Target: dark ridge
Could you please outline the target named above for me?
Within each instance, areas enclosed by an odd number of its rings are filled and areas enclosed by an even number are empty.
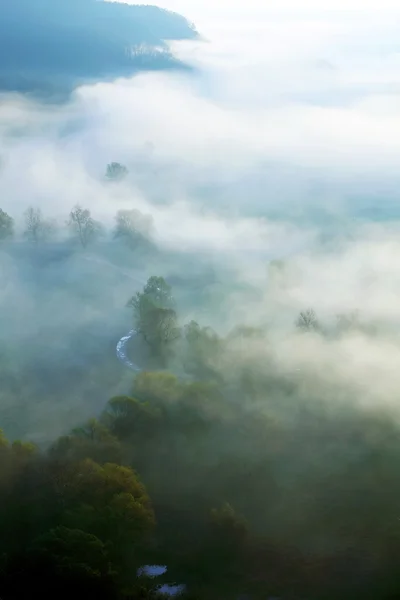
[[[1,8],[0,31],[0,90],[39,94],[45,96],[56,94],[62,96],[69,93],[79,84],[131,75],[138,71],[189,68],[174,57],[168,49],[165,40],[196,39],[198,35],[194,27],[181,15],[151,5],[132,5],[94,0],[6,0],[0,0]]]

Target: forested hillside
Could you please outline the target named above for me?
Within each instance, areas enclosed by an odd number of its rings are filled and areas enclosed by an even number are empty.
[[[377,336],[377,327],[353,314],[342,315],[335,322],[320,320],[313,309],[304,309],[278,338],[272,327],[237,325],[223,334],[184,315],[173,285],[157,274],[141,287],[127,278],[126,295],[118,302],[125,319],[116,320],[111,288],[105,296],[103,279],[95,267],[98,260],[103,271],[116,255],[132,265],[154,260],[161,266],[161,256],[151,239],[151,218],[134,210],[118,212],[111,230],[80,206],[72,208],[66,225],[58,229],[35,207],[26,209],[23,224],[0,212],[1,264],[31,270],[32,281],[24,277],[40,335],[14,338],[19,322],[30,323],[21,313],[13,315],[2,298],[1,381],[1,412],[4,429],[24,429],[23,439],[12,442],[0,437],[0,557],[0,595],[5,600],[29,598],[33,590],[40,590],[41,598],[67,597],[76,592],[99,598],[121,600],[162,597],[162,592],[206,600],[234,599],[241,595],[253,599],[395,599],[400,592],[397,558],[400,547],[400,529],[398,512],[400,433],[396,412],[375,402],[365,407],[362,389],[314,368],[312,362],[302,368],[289,368],[277,349],[287,340],[304,355],[310,349],[362,340],[366,345]],[[119,364],[115,355],[116,334],[123,320],[134,332],[126,349],[137,373]],[[93,335],[80,320],[82,311],[100,310],[94,323],[109,332],[110,338],[93,337],[93,354],[87,354],[85,337]],[[290,264],[281,261],[269,265],[271,295],[275,286],[290,282]],[[72,279],[71,258],[86,265],[85,277]],[[28,441],[38,424],[48,432],[37,446]],[[147,576],[144,565],[160,565],[161,577]],[[104,393],[112,380],[118,391],[107,403]],[[57,308],[68,323],[54,325]],[[35,423],[23,419],[39,410]],[[75,371],[72,365],[85,356],[85,362]],[[52,427],[63,434],[52,438]],[[92,418],[82,418],[92,406]],[[203,293],[213,284],[205,280]],[[72,302],[81,310],[71,312]],[[70,277],[61,288],[64,274]]]
[[[0,89],[11,91],[36,92],[60,94],[71,89],[79,83],[121,76],[128,76],[142,69],[159,70],[184,67],[170,53],[164,40],[192,39],[197,35],[194,28],[181,16],[154,6],[121,4],[94,0],[39,0],[32,2],[25,0],[2,0],[0,25]]]
[[[400,600],[400,282],[399,155],[400,126],[398,10],[390,0],[375,4],[344,0],[331,2],[183,0],[160,0],[161,5],[195,17],[202,38],[184,16],[153,6],[86,0],[0,0],[0,600],[92,600],[347,600]]]

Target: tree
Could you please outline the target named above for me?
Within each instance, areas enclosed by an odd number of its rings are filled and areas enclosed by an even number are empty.
[[[55,232],[55,226],[53,222],[44,219],[40,208],[36,207],[29,207],[25,212],[25,227],[24,236],[33,243],[37,244],[45,241]]]
[[[144,215],[139,211],[135,209],[130,210],[119,210],[115,218],[116,222],[114,233],[114,239],[124,239],[130,247],[135,247],[140,243],[147,239],[150,233],[152,224],[152,219],[150,216]]]
[[[182,397],[182,385],[178,378],[173,374],[168,372],[142,372],[138,374],[134,381],[133,392],[134,397],[139,399],[142,403],[147,402],[153,405],[163,403],[175,404]]]
[[[39,537],[33,542],[31,550],[33,552],[50,564],[55,563],[56,570],[63,574],[72,574],[86,575],[92,577],[99,577],[107,574],[109,568],[105,544],[95,536],[78,529],[72,529],[62,526],[58,526],[47,533]]]
[[[174,341],[180,337],[180,329],[178,325],[176,312],[173,307],[174,301],[171,292],[171,288],[163,278],[152,276],[148,281],[144,288],[143,292],[139,292],[128,301],[127,305],[133,308],[134,323],[137,330],[143,337],[155,354],[163,355],[167,347]]]
[[[140,333],[145,341],[150,347],[154,353],[161,356],[169,345],[180,337],[181,333],[178,325],[176,312],[172,309],[168,308],[162,308],[155,306],[145,295],[136,298],[136,304],[134,307],[135,323],[138,333]]]
[[[376,334],[377,330],[376,326],[372,321],[368,322],[362,321],[359,310],[354,311],[349,313],[344,313],[336,315],[336,334],[343,335],[356,332],[362,333],[366,335],[372,335]]]
[[[107,165],[106,174],[106,178],[110,181],[120,181],[125,178],[128,174],[128,170],[125,166],[117,162],[113,162]]]
[[[165,348],[180,337],[181,333],[177,321],[177,317],[176,313],[173,309],[154,307],[147,314],[147,318],[145,334],[145,338],[148,344],[158,353],[162,353]]]
[[[83,597],[93,597],[99,600],[116,600],[120,597],[117,593],[117,583],[111,569],[107,545],[95,536],[83,531],[58,526],[35,538],[32,544],[26,543],[19,553],[8,559],[0,575],[4,597],[14,600],[31,597],[32,590],[40,590],[40,597],[44,600],[49,600],[54,598],[65,599],[69,598],[79,590]]]
[[[145,488],[134,471],[130,468],[111,463],[107,463],[102,466],[89,459],[66,466],[63,473],[62,483],[59,487],[64,508],[62,519],[62,524],[72,529],[76,528],[94,534],[102,540],[109,540],[112,544],[112,554],[117,564],[121,564],[125,557],[130,556],[133,551],[146,546],[155,524],[154,512]]]
[[[296,322],[296,326],[303,331],[319,331],[320,327],[315,311],[312,309],[307,309],[307,310],[300,312],[299,316]]]
[[[171,291],[172,290],[171,286],[167,283],[163,277],[153,276],[148,279],[147,283],[144,288],[143,293],[150,298],[154,304],[161,308],[171,308],[174,306],[174,302]]]
[[[6,212],[0,209],[0,241],[2,241],[13,237],[14,233],[14,222],[13,218],[9,216]]]
[[[86,504],[97,507],[105,505],[112,500],[114,496],[124,492],[133,496],[138,503],[142,504],[148,513],[148,517],[152,520],[153,516],[149,498],[143,485],[136,474],[132,469],[113,463],[107,463],[102,466],[89,458],[81,461],[72,463],[66,466],[64,470],[64,495],[71,507],[75,505]]]
[[[119,439],[124,440],[134,435],[138,432],[142,435],[149,436],[154,429],[156,429],[160,419],[160,411],[149,403],[145,402],[140,402],[136,399],[125,396],[119,396],[111,399],[108,403],[106,409],[103,414],[102,418],[109,428]]]
[[[219,509],[212,509],[210,517],[213,533],[223,546],[228,553],[235,549],[242,548],[248,535],[248,526],[246,520],[235,512],[231,505],[225,502]]]
[[[202,378],[206,377],[214,379],[217,375],[217,368],[221,354],[222,348],[222,342],[217,333],[209,327],[201,327],[196,321],[192,321],[184,326],[184,365],[185,371],[195,377]]]
[[[188,343],[195,343],[200,339],[201,335],[201,329],[199,325],[196,321],[193,320],[184,326],[184,334],[185,338]]]
[[[90,419],[84,426],[73,430],[70,435],[63,436],[56,441],[49,449],[49,454],[53,460],[79,461],[88,458],[102,464],[106,462],[120,462],[122,458],[122,450],[118,441],[104,425],[95,419]]]
[[[87,209],[83,209],[80,205],[76,205],[72,211],[71,211],[69,220],[67,223],[71,230],[78,238],[84,248],[97,237],[101,232],[101,225],[91,217],[91,212]]]
[[[191,554],[189,561],[194,560],[195,564],[191,565],[197,581],[205,581],[209,590],[214,592],[216,597],[221,597],[221,591],[227,597],[235,597],[246,579],[249,531],[247,523],[229,504],[225,503],[218,509],[211,510],[208,520],[200,537],[200,543]]]

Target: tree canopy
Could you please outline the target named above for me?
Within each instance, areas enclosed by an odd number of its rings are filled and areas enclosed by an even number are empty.
[[[8,239],[13,237],[14,233],[14,222],[13,218],[0,208],[0,241]]]

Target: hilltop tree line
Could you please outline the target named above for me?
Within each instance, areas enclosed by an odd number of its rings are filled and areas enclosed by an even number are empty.
[[[2,600],[27,599],[39,593],[43,600],[81,594],[101,600],[160,599],[159,584],[185,583],[182,600],[262,600],[273,598],[284,600],[395,600],[400,598],[398,559],[400,548],[399,494],[400,428],[392,414],[379,405],[365,410],[354,390],[342,390],[295,373],[282,373],[268,355],[265,330],[238,326],[224,337],[194,321],[182,325],[172,288],[162,277],[154,276],[127,302],[138,334],[160,371],[142,372],[133,379],[126,395],[111,398],[101,413],[40,449],[26,440],[10,442],[0,434],[0,596]],[[294,322],[298,336],[337,336],[350,331],[374,332],[357,313],[338,316],[335,325],[327,327],[312,308],[305,308]],[[67,223],[71,233],[83,247],[93,242],[91,212],[75,206]],[[34,245],[49,239],[52,224],[34,209],[26,212],[26,236]],[[9,404],[30,393],[34,383],[18,388],[8,376],[3,354],[0,361],[1,393]],[[131,241],[129,215],[117,215],[113,237]],[[145,564],[167,565],[167,571],[159,580],[138,573]],[[259,364],[246,359],[252,343],[262,342],[265,352]],[[0,233],[9,226],[11,217],[1,212]],[[28,399],[39,404],[44,399],[38,391]],[[164,369],[180,367],[187,379]],[[88,370],[87,379],[101,376]],[[87,402],[87,389],[80,401]]]
[[[152,228],[152,220],[150,216],[146,215],[135,209],[129,210],[119,210],[115,217],[115,223],[112,233],[113,240],[122,239],[130,248],[134,248],[141,244],[148,243]],[[77,205],[70,211],[68,219],[65,223],[66,230],[71,238],[75,240],[84,248],[106,235],[105,227],[93,217],[90,210]],[[35,245],[42,244],[55,239],[57,235],[64,233],[54,220],[49,219],[44,216],[40,208],[31,206],[24,212],[24,222],[22,230],[22,238]],[[0,242],[4,243],[18,238],[14,219],[0,208]]]
[[[112,233],[113,239],[122,239],[132,250],[140,244],[148,242],[153,227],[152,216],[145,215],[136,209],[126,209],[118,211],[115,217],[115,223]],[[74,206],[64,224],[73,239],[79,242],[81,246],[85,248],[106,234],[105,229],[99,221],[93,218],[90,210],[78,204]],[[54,239],[60,231],[60,227],[54,219],[49,219],[44,216],[40,207],[34,206],[29,206],[24,213],[24,221],[22,237],[33,244],[40,244]],[[17,238],[15,219],[0,208],[0,244]],[[106,181],[117,183],[125,179],[129,172],[126,166],[117,162],[113,162],[107,165],[105,175]]]
[[[264,329],[253,327],[238,327],[224,340],[210,327],[202,327],[194,320],[182,326],[179,321],[179,317],[171,286],[161,276],[151,276],[142,291],[138,292],[128,300],[127,305],[132,311],[134,330],[141,338],[157,360],[160,367],[164,366],[172,359],[178,357],[186,373],[194,377],[217,377],[217,369],[221,362],[221,358],[234,340],[238,338],[264,338]],[[357,311],[336,315],[336,320],[328,327],[319,319],[315,310],[309,307],[301,311],[294,322],[294,333],[322,336],[333,339],[352,332],[358,332],[371,335],[375,332],[374,324],[363,320]]]

